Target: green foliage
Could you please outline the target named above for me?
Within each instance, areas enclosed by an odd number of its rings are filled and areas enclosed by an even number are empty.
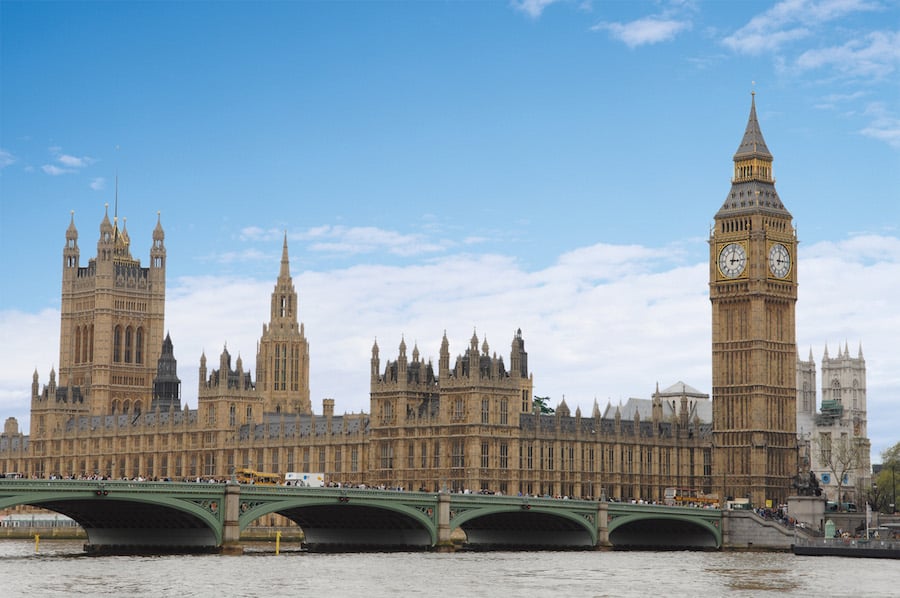
[[[873,499],[874,507],[882,513],[889,513],[898,508],[896,501],[898,500],[897,493],[900,486],[900,442],[882,452],[882,469],[875,479],[875,485],[873,489]]]
[[[542,414],[551,414],[555,413],[555,409],[549,406],[550,397],[544,397],[534,396],[534,401],[535,411]]]
[[[883,467],[889,468],[892,462],[896,468],[900,468],[900,442],[899,442],[881,453]]]

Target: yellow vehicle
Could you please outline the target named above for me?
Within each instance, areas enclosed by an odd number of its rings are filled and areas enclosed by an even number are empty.
[[[665,499],[664,501],[667,506],[705,506],[718,507],[719,502],[717,494],[705,494],[695,489],[670,487],[665,489]]]
[[[280,485],[282,481],[281,475],[277,473],[260,472],[246,468],[242,468],[235,471],[235,476],[238,483],[243,484],[268,485]]]

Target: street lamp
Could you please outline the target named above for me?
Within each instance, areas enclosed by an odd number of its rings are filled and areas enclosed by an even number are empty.
[[[892,485],[892,489],[893,501],[891,507],[892,514],[896,514],[896,484],[895,463],[893,462],[891,463]]]
[[[872,511],[877,509],[877,482],[872,482],[872,493],[869,500],[866,503],[866,511],[865,515],[866,525],[866,539],[869,540],[869,530]]]

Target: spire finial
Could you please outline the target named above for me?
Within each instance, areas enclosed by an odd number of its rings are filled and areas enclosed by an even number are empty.
[[[283,237],[283,244],[281,261],[280,268],[279,278],[290,278],[290,270],[288,249],[287,236],[287,232],[285,229]]]

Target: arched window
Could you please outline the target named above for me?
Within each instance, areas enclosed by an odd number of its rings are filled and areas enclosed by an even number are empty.
[[[81,348],[82,342],[82,331],[81,327],[76,327],[75,334],[75,351],[74,360],[76,364],[80,363],[82,358]]]
[[[144,332],[142,327],[138,327],[136,331],[135,340],[135,363],[139,364],[143,364],[143,354]]]
[[[124,351],[124,363],[132,363],[133,334],[133,330],[131,326],[127,327],[125,332]]]
[[[832,383],[832,399],[836,401],[841,401],[841,386],[839,380],[835,378]]]
[[[142,401],[138,400],[134,402],[133,413],[136,416],[141,414],[142,412]]]
[[[235,404],[231,404],[229,408],[229,425],[231,426],[235,426],[236,424],[236,408]]]
[[[118,399],[112,401],[112,405],[111,409],[113,415],[117,414],[120,408],[120,404]]]
[[[90,362],[89,353],[89,344],[90,328],[84,325],[82,333],[82,347],[81,358],[82,362]]]
[[[122,330],[121,326],[117,326],[114,328],[113,351],[113,362],[121,362],[122,340]]]
[[[276,390],[281,390],[283,391],[287,389],[286,381],[287,379],[286,372],[287,374],[287,359],[288,355],[287,348],[287,344],[283,344],[281,347],[280,366],[280,377],[276,377]]]
[[[92,323],[89,330],[89,334],[88,349],[89,349],[88,354],[87,361],[91,362],[93,361],[94,333],[94,327]]]
[[[280,344],[276,343],[275,346],[274,374],[274,379],[273,390],[280,390],[279,381],[281,377],[281,369],[282,365],[281,356],[281,348]]]
[[[122,412],[123,414],[127,414],[129,413],[131,408],[131,401],[126,399],[123,404]]]
[[[464,418],[464,403],[462,398],[456,398],[454,404],[454,410],[452,415],[452,419],[456,420],[460,420]]]

